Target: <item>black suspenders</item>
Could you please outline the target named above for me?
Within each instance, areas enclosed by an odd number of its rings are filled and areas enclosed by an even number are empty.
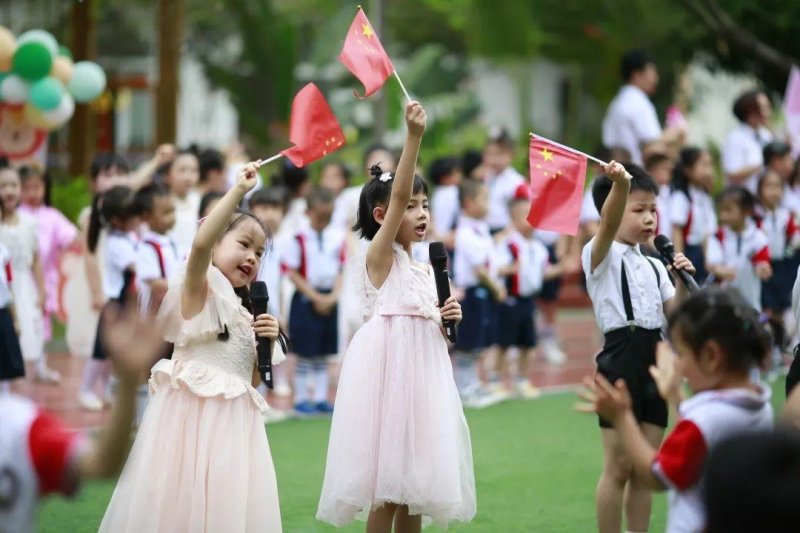
[[[621,282],[623,303],[626,315],[626,319],[631,326],[635,319],[632,304],[625,266],[623,260],[621,264]],[[646,261],[650,264],[656,276],[658,286],[660,287],[660,274],[655,264],[654,264],[649,258],[644,257]]]

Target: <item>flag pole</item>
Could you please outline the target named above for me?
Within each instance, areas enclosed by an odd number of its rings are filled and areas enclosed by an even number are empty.
[[[404,95],[405,95],[407,102],[411,102],[411,99],[405,87],[398,74],[396,69],[394,69],[393,72],[394,77],[396,78]]]
[[[609,164],[595,157],[585,153],[573,148],[564,145],[539,135],[537,135],[531,132],[530,135],[531,139],[536,138],[546,141],[554,145],[571,152],[582,156],[604,167]]]
[[[266,165],[267,164],[277,160],[284,156],[280,153],[266,159],[262,159],[257,162],[257,168],[261,168],[261,167]]]

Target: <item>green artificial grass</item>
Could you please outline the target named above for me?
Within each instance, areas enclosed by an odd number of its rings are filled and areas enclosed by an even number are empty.
[[[574,394],[564,393],[529,401],[513,401],[482,410],[466,410],[471,431],[479,512],[470,524],[451,527],[455,531],[474,532],[584,532],[594,530],[594,488],[600,470],[602,457],[597,424],[594,417],[575,413],[572,408],[576,398]],[[315,516],[323,475],[330,420],[320,418],[309,420],[293,420],[268,426],[268,434],[277,473],[284,530],[288,533],[330,532],[336,529],[316,521]],[[40,508],[38,525],[41,532],[96,532],[115,485],[111,482],[87,484],[76,499],[49,498]],[[662,493],[654,497],[651,531],[664,531],[666,500]],[[783,380],[775,384],[773,402],[778,413],[783,403]],[[356,522],[342,531],[364,531],[364,523]],[[432,527],[425,531],[439,531]]]

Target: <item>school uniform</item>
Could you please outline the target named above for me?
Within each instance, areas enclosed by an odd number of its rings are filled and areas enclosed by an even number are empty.
[[[435,230],[438,235],[445,235],[455,230],[460,212],[460,207],[458,195],[458,185],[442,185],[436,187],[431,198],[431,202],[430,206]]]
[[[766,309],[782,312],[791,307],[791,300],[790,296],[796,270],[796,266],[792,260],[800,235],[792,212],[783,206],[771,211],[761,210],[755,218],[756,227],[764,232],[767,237],[773,275],[770,279],[762,281],[762,306]]]
[[[602,124],[602,138],[604,146],[626,148],[631,155],[632,162],[641,166],[642,162],[641,145],[658,140],[661,136],[661,129],[655,107],[647,94],[640,88],[629,84],[625,84],[610,103]]]
[[[164,235],[148,230],[143,234],[141,239],[136,246],[136,266],[137,288],[139,295],[140,310],[145,314],[155,313],[158,309],[151,309],[151,292],[148,282],[160,279],[168,280],[177,270],[182,262],[181,254],[174,239],[168,235]]]
[[[753,221],[748,221],[741,233],[736,233],[727,226],[721,227],[708,241],[707,261],[709,265],[721,265],[736,270],[736,276],[733,280],[725,282],[723,286],[731,287],[737,289],[745,300],[756,310],[761,310],[761,281],[756,274],[755,266],[760,263],[769,263],[771,259],[767,236],[762,230],[758,229]]]
[[[506,277],[507,299],[499,304],[498,319],[498,345],[502,348],[514,347],[523,348],[534,348],[537,344],[534,296],[541,289],[545,270],[549,264],[547,248],[533,235],[528,239],[515,230],[498,246],[498,256],[506,255],[508,264],[517,264],[517,272]]]
[[[283,259],[292,240],[281,235],[275,235],[270,246],[262,257],[256,280],[264,282],[268,289],[269,299],[267,311],[278,320],[284,311],[281,308],[281,295],[283,290],[284,270]]]
[[[345,259],[345,232],[331,224],[320,233],[309,226],[300,229],[288,245],[283,260],[285,267],[297,271],[317,292],[328,293],[332,291],[343,268]],[[297,290],[292,298],[289,321],[289,333],[296,354],[301,357],[310,358],[325,356],[337,353],[338,346],[337,325],[337,307],[333,308],[332,312],[327,316],[319,314],[314,310],[311,300]]]
[[[11,289],[11,284],[13,277],[10,252],[4,245],[0,243],[0,381],[9,380],[24,377],[25,369],[22,353],[17,334],[14,328],[13,318],[9,308],[13,302],[13,297]]]
[[[491,345],[495,339],[494,326],[496,322],[496,304],[490,292],[477,277],[476,270],[483,267],[491,273],[494,269],[494,242],[487,222],[469,217],[462,214],[458,220],[455,236],[455,246],[453,266],[453,280],[455,285],[465,290],[465,296],[461,302],[463,319],[458,326],[458,339],[455,346],[457,350],[464,351],[481,350]]]
[[[763,165],[763,148],[774,139],[772,133],[765,127],[752,128],[750,125],[742,123],[730,132],[723,145],[721,161],[723,169],[726,174],[736,173],[744,168]],[[752,193],[756,193],[759,170],[744,179],[743,185]]]
[[[698,187],[690,186],[687,193],[679,190],[673,190],[669,201],[669,213],[672,226],[682,228],[684,243],[684,254],[692,263],[696,270],[695,278],[700,285],[704,282],[708,274],[705,265],[705,245],[709,236],[715,233],[718,229],[714,201],[708,193]]]
[[[488,211],[485,219],[492,233],[493,234],[506,229],[510,224],[509,204],[510,200],[514,198],[520,185],[525,185],[527,180],[512,167],[508,167],[495,176],[488,176],[486,181],[488,192]]]
[[[544,244],[548,253],[548,261],[552,264],[558,263],[559,259],[557,255],[557,244],[561,237],[559,233],[547,230],[537,230],[536,235],[540,242]],[[551,302],[557,301],[562,283],[562,276],[556,277],[543,282],[541,290],[538,295],[539,300]]]
[[[105,243],[101,273],[104,292],[107,302],[101,312],[92,355],[93,359],[106,360],[107,356],[102,338],[103,316],[111,306],[118,305],[127,297],[131,296],[136,293],[135,266],[137,261],[136,240],[134,234],[113,230],[108,233]]]
[[[639,245],[631,246],[614,241],[605,257],[595,269],[591,270],[591,254],[597,238],[593,238],[584,247],[582,253],[582,265],[586,276],[588,292],[592,301],[597,323],[605,337],[603,348],[596,358],[599,373],[613,383],[620,378],[624,379],[631,394],[633,411],[638,421],[666,428],[667,422],[667,407],[649,373],[649,367],[655,363],[656,346],[662,339],[661,331],[666,322],[662,304],[675,296],[675,289],[663,263],[643,255]],[[612,425],[601,418],[599,426],[608,428]]]
[[[659,193],[656,197],[657,223],[656,233],[668,237],[671,241],[672,237],[672,230],[673,228],[670,213],[671,192],[669,185],[664,185],[659,187]]]

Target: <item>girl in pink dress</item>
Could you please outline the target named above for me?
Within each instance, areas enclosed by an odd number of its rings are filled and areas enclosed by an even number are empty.
[[[156,321],[164,327],[166,340],[175,344],[172,360],[162,359],[152,369],[150,381],[151,396],[130,455],[101,524],[100,531],[118,533],[197,531],[212,532],[281,532],[281,526],[276,477],[261,413],[269,407],[254,387],[259,381],[256,365],[256,336],[275,340],[279,333],[278,321],[269,314],[252,317],[248,286],[256,275],[268,240],[267,231],[252,214],[236,212],[236,207],[256,182],[256,164],[250,163],[240,172],[236,185],[222,198],[198,229],[186,264],[171,280]]]
[[[57,209],[49,205],[48,197],[49,181],[42,169],[34,166],[24,166],[19,169],[21,180],[21,203],[18,210],[29,215],[36,220],[40,255],[45,285],[45,302],[43,326],[44,341],[49,342],[52,337],[51,316],[60,314],[60,265],[62,253],[70,246],[77,245],[78,228]]]
[[[476,500],[469,431],[452,374],[452,370],[441,320],[461,320],[461,306],[451,297],[440,310],[431,267],[412,260],[412,243],[422,241],[430,222],[426,183],[413,173],[427,116],[419,103],[411,102],[406,107],[407,138],[396,174],[385,173],[376,165],[371,171],[375,177],[361,192],[356,228],[369,242],[366,254],[353,259],[352,280],[366,322],[354,336],[344,356],[332,422],[325,475],[317,518],[340,527],[350,522],[358,514],[367,514],[367,532],[390,532],[393,524],[397,532],[420,531],[423,516],[444,527],[451,521],[469,521],[475,514]]]

